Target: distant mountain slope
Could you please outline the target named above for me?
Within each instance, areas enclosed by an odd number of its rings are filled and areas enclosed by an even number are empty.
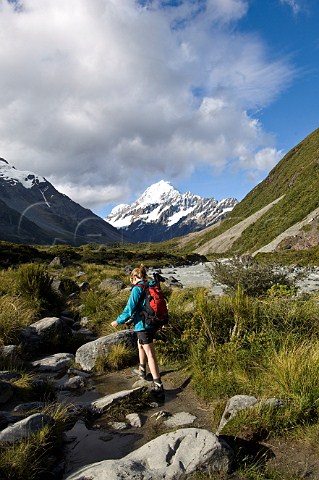
[[[119,242],[124,238],[117,230],[91,211],[84,208],[56,190],[46,179],[31,172],[20,171],[9,165],[6,160],[0,158],[0,205],[1,209],[0,218],[0,239],[17,243],[42,244],[66,243],[72,245],[79,245],[92,242],[101,243],[108,243]]]
[[[182,194],[175,189],[170,183],[163,180],[152,185],[135,201],[130,205],[120,205],[114,208],[110,214],[106,217],[106,221],[117,228],[127,236],[134,242],[159,242],[184,235],[190,232],[201,230],[206,227],[215,223],[225,217],[227,213],[231,211],[238,201],[233,198],[229,198],[219,201],[213,198],[203,198],[188,192]]]
[[[218,227],[208,229],[193,237],[184,240],[184,246],[198,253],[208,254],[218,252],[241,253],[253,253],[274,241],[280,235],[287,233],[281,237],[281,241],[290,237],[290,228],[309,217],[305,222],[300,224],[301,230],[294,233],[295,239],[289,238],[289,248],[296,248],[297,242],[301,242],[306,246],[319,244],[318,217],[315,212],[319,205],[319,129],[317,129],[295,147],[274,167],[265,180],[256,186],[227,216]],[[245,228],[235,235],[231,229],[246,220]],[[282,249],[283,244],[275,241],[272,248]],[[233,241],[225,242],[227,237]],[[306,239],[311,236],[311,241]]]

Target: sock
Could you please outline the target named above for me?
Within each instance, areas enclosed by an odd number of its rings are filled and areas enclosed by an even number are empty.
[[[156,378],[158,379],[154,379],[153,381],[156,385],[161,386],[162,386],[162,383],[161,378]]]
[[[145,372],[146,370],[146,365],[144,364],[139,364],[139,369]]]

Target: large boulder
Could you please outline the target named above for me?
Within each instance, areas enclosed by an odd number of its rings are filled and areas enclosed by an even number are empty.
[[[71,327],[66,319],[55,317],[46,317],[41,319],[25,328],[21,332],[21,339],[25,349],[30,352],[45,351],[58,351],[66,342],[67,338],[72,336],[72,332]]]
[[[81,346],[76,352],[75,359],[76,363],[80,365],[81,369],[85,371],[91,371],[94,369],[95,365],[97,359],[102,356],[107,357],[108,353],[112,347],[118,344],[122,343],[132,348],[136,348],[137,344],[137,340],[136,335],[132,330],[122,330],[106,336],[98,338],[99,339],[87,343]]]
[[[198,471],[204,470],[207,475],[213,472],[228,472],[230,468],[233,454],[227,443],[220,439],[213,433],[205,429],[185,428],[159,436],[121,459],[101,461],[84,467],[69,476],[64,480],[129,480],[133,479],[138,480],[178,480]]]
[[[13,443],[21,441],[30,437],[34,433],[41,429],[46,425],[50,425],[54,423],[54,422],[51,416],[46,415],[38,413],[36,413],[24,419],[19,421],[14,424],[9,426],[0,432],[0,442]]]

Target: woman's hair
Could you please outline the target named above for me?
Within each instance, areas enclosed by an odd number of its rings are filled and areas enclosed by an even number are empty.
[[[145,266],[142,264],[141,263],[140,267],[134,268],[131,273],[130,275],[131,281],[133,280],[133,276],[136,275],[139,279],[144,280],[147,278],[147,272]]]

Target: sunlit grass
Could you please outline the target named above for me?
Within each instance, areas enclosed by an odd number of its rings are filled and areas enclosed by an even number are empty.
[[[7,294],[0,297],[0,339],[6,344],[15,343],[18,339],[18,334],[21,328],[31,324],[36,320],[37,309],[31,307],[27,300],[17,296]]]

